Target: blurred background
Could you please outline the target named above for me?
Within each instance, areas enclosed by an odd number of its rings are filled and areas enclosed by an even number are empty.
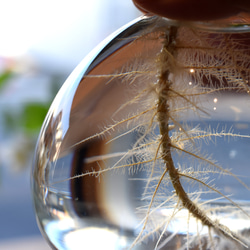
[[[44,118],[51,103],[59,88],[76,65],[100,42],[108,35],[123,25],[140,15],[130,0],[18,0],[1,0],[0,5],[0,250],[31,249],[49,249],[41,235],[35,221],[30,188],[30,175],[32,164],[32,159],[37,137]]]

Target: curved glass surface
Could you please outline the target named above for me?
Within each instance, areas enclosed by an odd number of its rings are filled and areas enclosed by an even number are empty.
[[[212,245],[217,249],[244,249],[249,243],[250,218],[249,213],[249,197],[250,108],[249,83],[250,33],[243,31],[235,33],[231,32],[209,32],[192,27],[176,26],[168,20],[157,17],[142,17],[127,25],[107,39],[80,64],[67,80],[55,99],[48,113],[38,139],[32,176],[32,186],[38,223],[45,237],[53,248],[60,249],[149,249],[177,249],[183,247],[207,249]],[[171,163],[176,170],[174,175],[178,176],[184,191],[195,206],[199,207],[214,224],[209,227],[203,219],[198,219],[195,210],[186,205],[170,173]]]

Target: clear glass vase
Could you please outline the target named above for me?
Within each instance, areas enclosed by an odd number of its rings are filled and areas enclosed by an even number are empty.
[[[84,59],[67,80],[55,99],[44,122],[37,145],[32,176],[32,187],[37,220],[43,235],[54,249],[234,249],[246,249],[250,244],[250,168],[249,164],[250,154],[250,30],[245,19],[242,24],[240,18],[229,22],[182,24],[154,16],[144,16],[132,22],[112,35]]]

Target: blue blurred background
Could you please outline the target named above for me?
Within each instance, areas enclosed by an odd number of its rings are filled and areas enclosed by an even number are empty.
[[[32,158],[36,141],[42,122],[50,104],[59,88],[73,69],[83,58],[92,49],[108,35],[123,25],[140,15],[130,0],[34,0],[1,0],[0,5],[0,250],[37,249],[49,249],[38,230],[32,205],[30,186],[30,174],[32,163]]]

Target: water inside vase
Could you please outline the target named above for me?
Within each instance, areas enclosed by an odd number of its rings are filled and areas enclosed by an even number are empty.
[[[143,17],[123,28],[102,44],[83,61],[67,80],[55,99],[46,118],[38,140],[34,164],[32,185],[37,219],[42,232],[53,248],[60,249],[170,249],[245,249],[249,244],[250,215],[249,202],[250,171],[249,164],[250,140],[250,111],[249,80],[250,34],[246,32],[230,33],[200,30],[193,27],[177,26],[177,33],[172,44],[174,52],[169,52],[163,44],[171,35],[170,31],[173,24],[164,19],[156,17]],[[219,227],[225,226],[240,237],[222,235],[219,229],[206,226],[200,221],[185,207],[168,175],[167,164],[163,159],[162,145],[165,141],[159,125],[159,98],[165,98],[168,108],[166,116],[168,126],[171,156],[183,187],[189,198]],[[159,75],[162,68],[167,68],[170,90],[166,94],[159,86]]]

